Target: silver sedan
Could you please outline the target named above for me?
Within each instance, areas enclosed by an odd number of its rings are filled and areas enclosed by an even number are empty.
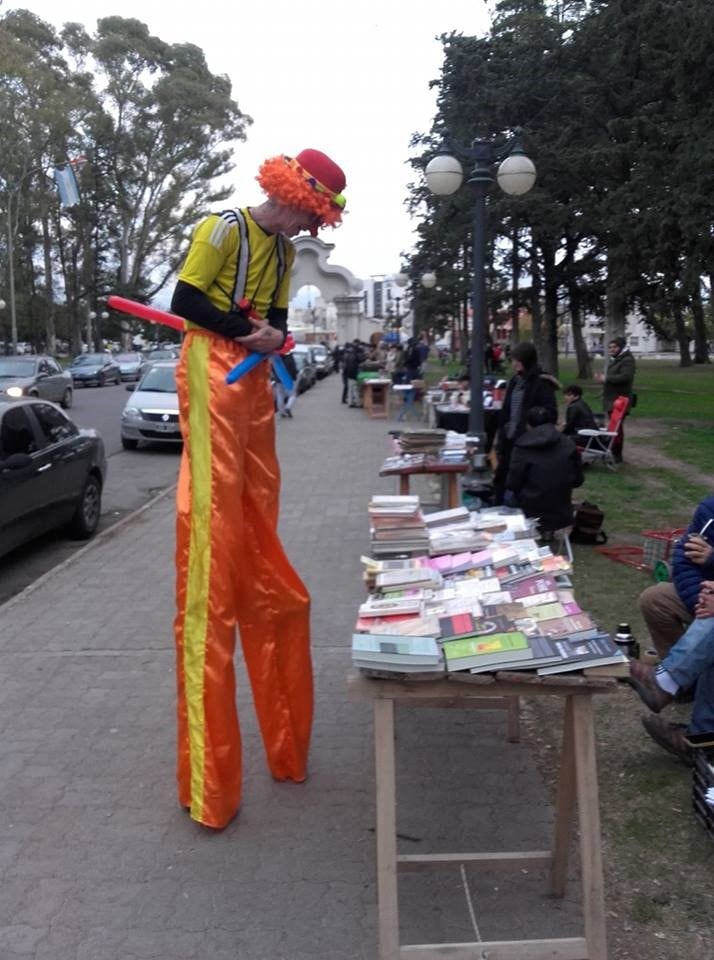
[[[73,380],[71,374],[62,368],[54,358],[49,356],[25,356],[16,356],[0,357],[0,399],[18,399],[22,397],[33,397],[56,402],[66,409],[71,408],[73,396]]]

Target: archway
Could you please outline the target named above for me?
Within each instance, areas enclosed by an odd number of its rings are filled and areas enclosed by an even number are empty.
[[[319,289],[321,310],[324,315],[324,332],[328,338],[342,343],[359,336],[359,321],[361,313],[363,283],[345,267],[328,263],[328,259],[335,245],[326,243],[318,238],[298,237],[293,241],[296,249],[296,258],[291,276],[290,289],[291,313],[298,317],[298,310],[315,310],[315,299],[307,308],[297,296],[304,288]],[[311,326],[316,327],[313,313],[301,319],[307,319],[304,329],[309,331]]]

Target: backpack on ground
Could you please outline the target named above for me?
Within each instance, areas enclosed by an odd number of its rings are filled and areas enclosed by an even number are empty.
[[[604,521],[604,513],[595,504],[585,501],[575,505],[573,528],[570,534],[570,540],[575,543],[590,544],[603,544],[607,542],[607,535],[602,528]]]

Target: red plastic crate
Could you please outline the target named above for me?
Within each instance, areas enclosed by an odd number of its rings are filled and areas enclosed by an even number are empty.
[[[644,563],[653,570],[659,561],[669,561],[675,544],[686,531],[686,528],[673,528],[659,531],[644,531],[642,547]]]

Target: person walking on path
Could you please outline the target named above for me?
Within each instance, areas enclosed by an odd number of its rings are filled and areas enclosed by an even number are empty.
[[[597,379],[603,384],[603,408],[609,418],[616,399],[620,396],[626,396],[630,402],[628,409],[632,406],[633,390],[633,385],[635,374],[635,360],[627,347],[624,337],[614,337],[608,345],[609,359],[605,372],[598,375]],[[618,430],[618,434],[614,441],[612,450],[616,462],[622,462],[624,441],[623,417]]]
[[[276,780],[305,780],[313,710],[313,685],[310,645],[308,592],[289,562],[278,536],[279,467],[276,459],[274,409],[268,363],[260,363],[234,385],[226,386],[225,375],[252,351],[267,354],[280,349],[286,337],[289,275],[296,254],[289,237],[339,223],[344,205],[345,174],[328,156],[316,150],[304,150],[295,157],[277,156],[263,162],[256,179],[268,197],[259,206],[210,215],[197,225],[173,295],[171,309],[188,321],[177,374],[181,427],[184,440],[177,495],[177,613],[175,621],[178,700],[178,800],[196,821],[212,829],[225,827],[238,811],[241,800],[241,740],[237,714],[234,666],[235,630],[238,626],[270,772]],[[251,319],[240,304],[244,297],[263,320]]]

